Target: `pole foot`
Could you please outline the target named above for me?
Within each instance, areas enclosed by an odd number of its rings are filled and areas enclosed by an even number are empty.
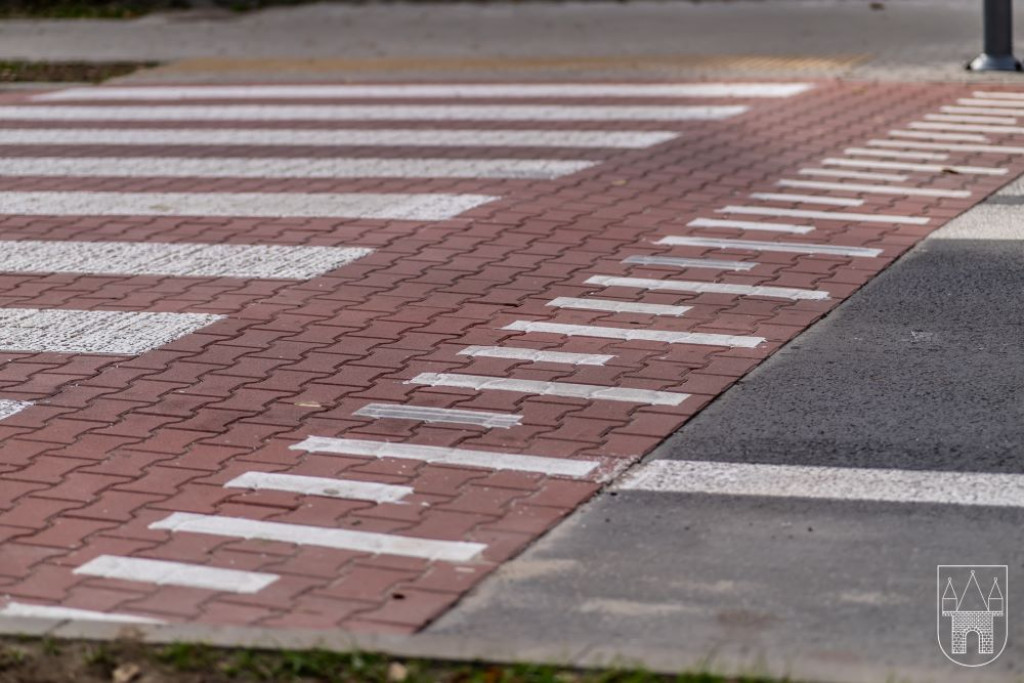
[[[1021,62],[1016,59],[1013,55],[993,55],[982,53],[966,66],[967,70],[974,71],[1021,71],[1022,67]]]

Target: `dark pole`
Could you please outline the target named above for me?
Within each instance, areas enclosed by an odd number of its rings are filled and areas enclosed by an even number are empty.
[[[969,64],[967,68],[974,71],[1021,71],[1021,64],[1013,55],[1012,0],[983,0],[984,45],[983,52]]]

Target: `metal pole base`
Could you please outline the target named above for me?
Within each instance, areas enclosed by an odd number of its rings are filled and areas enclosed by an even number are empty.
[[[973,71],[1021,71],[1022,67],[1021,62],[1016,59],[1013,55],[993,55],[982,53],[967,65],[967,69]]]

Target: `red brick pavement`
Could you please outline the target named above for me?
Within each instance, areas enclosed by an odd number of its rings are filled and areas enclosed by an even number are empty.
[[[0,190],[473,192],[503,197],[448,221],[7,216],[0,218],[0,239],[109,240],[374,247],[372,255],[309,282],[46,274],[0,276],[0,305],[14,307],[211,312],[228,318],[139,357],[12,353],[0,354],[0,396],[37,403],[0,424],[0,592],[13,600],[205,623],[408,632],[419,629],[598,490],[608,476],[637,461],[727,387],[842,301],[917,241],[1024,170],[1024,161],[1012,155],[953,153],[950,163],[1009,168],[1008,176],[913,174],[919,186],[971,190],[969,200],[863,195],[864,207],[836,211],[930,217],[924,227],[815,220],[816,232],[800,235],[687,227],[687,222],[728,204],[748,203],[751,191],[784,192],[775,181],[970,94],[961,86],[821,83],[809,93],[783,100],[755,101],[746,115],[723,121],[632,125],[630,129],[680,129],[680,139],[641,151],[544,150],[546,157],[604,160],[590,170],[553,181],[398,181],[153,180],[21,178],[0,180]],[[487,544],[480,559],[457,563],[148,529],[175,511]],[[600,461],[601,474],[583,480],[400,460],[308,453],[291,448],[309,436],[340,437]],[[621,263],[634,254],[736,258],[758,263],[748,273],[687,270],[685,279],[828,290],[833,298],[820,301],[661,292],[584,284],[594,274],[681,280],[680,270]],[[104,553],[276,573],[281,579],[252,596],[80,576],[71,570]],[[447,372],[692,393],[680,406],[658,406],[408,384],[422,372]],[[249,470],[410,485],[415,493],[400,504],[224,488],[222,484]],[[500,329],[516,320],[763,336],[767,342],[752,349],[518,333]],[[884,251],[875,259],[659,246],[653,240],[670,234],[874,247]],[[355,417],[353,412],[371,401],[522,414],[522,426],[506,429]],[[467,345],[501,345],[615,355],[605,366],[571,366],[457,355]],[[694,307],[678,319],[546,307],[554,296],[595,296]],[[388,148],[352,151],[371,156],[494,156],[495,152]],[[7,147],[4,155],[110,154],[109,147]],[[243,157],[269,152],[249,147],[213,151]],[[288,149],[274,155],[338,154],[337,150]],[[510,150],[501,157],[538,157],[538,150]],[[126,155],[169,154],[166,149],[134,148]],[[546,127],[613,129],[610,123]],[[213,153],[210,148],[181,148],[173,153]]]

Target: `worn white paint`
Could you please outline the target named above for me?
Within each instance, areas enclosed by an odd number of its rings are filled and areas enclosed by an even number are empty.
[[[641,303],[602,299],[567,297],[558,297],[550,301],[546,305],[552,307],[619,313],[628,313],[661,316],[681,316],[693,307],[685,306]]]
[[[61,309],[0,308],[0,351],[40,353],[79,353],[125,355],[136,355],[168,343],[224,318],[224,316],[211,314],[71,310]]]
[[[225,488],[239,488],[255,490],[269,490],[295,493],[313,496],[365,500],[381,503],[397,502],[414,492],[412,487],[353,480],[251,471],[243,474],[223,484]]]
[[[173,533],[195,533],[255,540],[274,541],[299,545],[307,545],[375,554],[394,555],[449,562],[467,562],[476,559],[487,546],[479,543],[425,539],[355,530],[252,520],[242,518],[177,512],[149,525],[148,529],[169,531]]]
[[[944,150],[951,152],[971,152],[1001,154],[1024,154],[1024,147],[1019,147],[1004,145],[953,144],[947,143],[934,143],[907,141],[875,140],[870,140],[868,144],[880,147],[904,147],[918,149]]]
[[[1011,102],[1003,102],[979,100],[971,100],[972,103],[978,103],[971,106],[945,106],[941,108],[941,111],[948,114],[970,114],[993,117],[1002,118],[1009,116],[1018,117],[1024,116],[1024,109],[1009,108],[1012,107],[1020,107],[1021,103]]]
[[[1000,91],[976,91],[971,94],[975,97],[984,98],[989,98],[1001,100],[1024,100],[1024,93]]]
[[[119,145],[164,147],[171,146],[391,146],[464,147],[609,148],[637,149],[653,146],[679,137],[679,133],[662,131],[594,131],[528,130],[346,129],[319,130],[242,128],[238,129],[128,128],[104,128],[96,129],[74,128],[0,128],[0,145]]]
[[[27,402],[4,399],[0,399],[0,420],[4,420],[17,414],[33,404],[31,402]]]
[[[949,154],[918,152],[910,152],[891,150],[885,150],[861,148],[846,148],[843,153],[847,155],[883,157],[902,159],[933,160],[938,161],[949,159]]]
[[[892,182],[904,182],[910,178],[905,175],[851,171],[829,169],[807,168],[803,168],[797,172],[802,175],[844,178],[848,178],[864,180],[872,180]]]
[[[677,331],[608,327],[553,323],[538,321],[516,321],[503,327],[504,330],[534,333],[614,339],[629,341],[648,341],[672,344],[686,344],[748,348],[755,348],[766,340],[762,337],[686,332]]]
[[[663,291],[722,294],[742,296],[754,296],[791,299],[796,300],[823,300],[829,298],[828,291],[754,285],[749,285],[696,281],[671,280],[610,276],[590,276],[584,283],[610,287],[621,287]]]
[[[526,380],[448,373],[422,373],[412,379],[410,383],[437,386],[466,388],[479,391],[496,390],[540,395],[568,397],[594,401],[602,400],[655,405],[679,405],[690,395],[682,393],[560,382]]]
[[[718,249],[733,249],[759,251],[799,253],[808,254],[822,254],[857,257],[876,257],[882,254],[882,249],[824,244],[773,242],[769,242],[676,236],[670,236],[659,239],[656,243],[664,245],[704,247]]]
[[[876,502],[1005,507],[1024,507],[1024,475],[1017,474],[800,466],[668,460],[656,460],[642,466],[615,487],[621,490],[722,495],[868,501]]]
[[[732,206],[727,206],[716,211],[728,214],[760,215],[851,222],[860,222],[923,225],[928,223],[931,219],[923,217],[886,215],[804,210],[800,209],[784,209],[772,207]]]
[[[562,352],[517,347],[481,346],[468,346],[458,352],[458,355],[476,356],[511,359],[537,363],[554,363],[561,364],[602,366],[614,358],[615,355]]]
[[[40,101],[85,100],[124,100],[157,101],[253,99],[355,99],[392,98],[396,99],[433,98],[623,97],[630,98],[653,97],[682,98],[766,98],[789,97],[809,90],[814,85],[806,83],[709,83],[671,84],[581,83],[436,84],[270,85],[204,85],[73,88],[36,95],[32,99]]]
[[[333,438],[312,436],[290,447],[291,450],[363,457],[406,459],[441,465],[453,465],[498,470],[508,470],[538,473],[552,476],[585,477],[597,469],[598,463],[593,461],[475,450],[345,438]]]
[[[408,405],[373,403],[354,411],[353,415],[378,419],[399,419],[433,423],[467,424],[481,427],[506,429],[519,426],[522,419],[521,415],[500,413]]]
[[[863,205],[863,200],[847,198],[839,198],[816,195],[777,193],[768,193],[760,192],[758,193],[750,193],[750,197],[757,200],[790,203],[806,203],[824,205],[855,207]]]
[[[862,193],[955,198],[965,198],[971,196],[971,192],[964,190],[952,190],[937,188],[927,188],[851,183],[840,183],[785,179],[777,181],[778,186],[835,191],[858,192]]]
[[[0,617],[23,618],[33,618],[55,620],[106,622],[138,624],[162,624],[166,622],[154,618],[118,613],[110,613],[58,606],[50,606],[13,602],[7,603],[0,611]]]
[[[20,240],[16,241],[0,241],[0,273],[78,273],[108,275],[139,275],[185,277],[220,277],[307,280],[354,261],[373,252],[367,248],[308,247],[177,243],[85,242]]]
[[[923,130],[890,130],[888,134],[892,137],[898,137],[918,139],[945,141],[955,141],[987,143],[990,139],[983,135],[977,134],[945,133]]]
[[[770,223],[751,221],[721,219],[699,218],[688,222],[688,227],[721,228],[732,228],[746,230],[789,233],[796,234],[804,234],[814,231],[815,227],[782,223]]]
[[[132,193],[110,192],[0,192],[0,209],[4,214],[43,215],[172,215],[177,216],[292,217],[358,218],[408,220],[446,220],[495,199],[491,196],[466,194],[296,193]]]
[[[983,133],[1006,134],[1016,135],[1024,134],[1024,127],[995,126],[991,125],[974,124],[941,123],[935,122],[921,122],[908,124],[908,128],[922,130],[957,131]]]
[[[186,563],[109,555],[101,555],[75,569],[73,574],[161,585],[168,585],[245,594],[256,593],[278,580],[279,575],[268,573],[226,569]]]
[[[908,162],[888,161],[869,159],[857,159],[827,158],[822,161],[823,164],[845,167],[886,169],[939,174],[943,173],[993,175],[1004,175],[1008,174],[1008,169],[1001,168],[934,164],[924,164]]]
[[[960,113],[947,113],[943,114],[926,114],[923,118],[927,121],[962,123],[996,124],[1007,125],[1017,125],[1017,119],[1013,117],[1001,116],[971,115],[967,115]],[[943,111],[948,111],[950,108],[958,111],[962,108],[953,108],[943,107]]]
[[[691,268],[735,271],[748,271],[753,269],[759,264],[754,262],[691,258],[682,258],[652,255],[634,255],[623,259],[622,263],[650,266],[664,266],[683,269]]]
[[[0,120],[17,121],[318,121],[600,121],[677,121],[726,119],[747,112],[747,106],[626,105],[622,106],[594,105],[397,105],[230,105],[212,106],[164,105],[150,106],[0,106]]]

